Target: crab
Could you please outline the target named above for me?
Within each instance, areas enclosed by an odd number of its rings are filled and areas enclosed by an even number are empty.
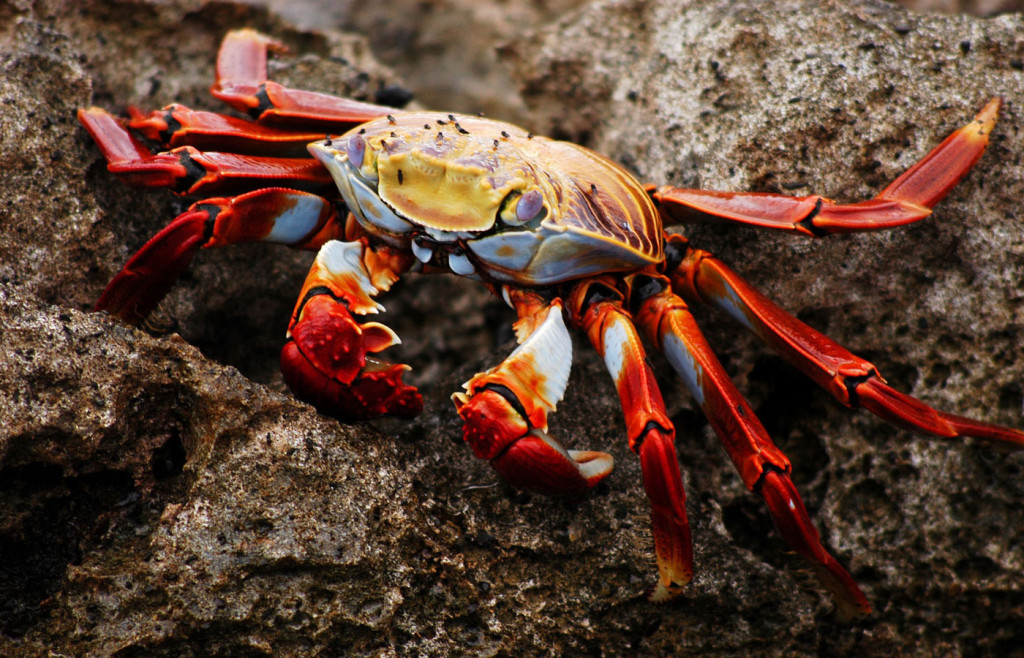
[[[408,366],[384,361],[378,354],[401,341],[388,326],[361,317],[385,310],[376,298],[406,272],[449,273],[477,280],[515,309],[517,348],[495,367],[477,374],[452,396],[469,448],[514,486],[552,496],[578,500],[612,472],[614,459],[605,452],[567,449],[548,433],[547,419],[565,393],[572,359],[571,327],[581,330],[603,358],[621,399],[629,448],[639,458],[650,511],[658,573],[650,598],[663,601],[678,595],[694,574],[690,532],[673,429],[643,344],[661,351],[702,408],[748,489],[762,498],[780,537],[812,567],[844,617],[869,615],[871,605],[852,577],[824,547],[791,479],[792,464],[771,439],[712,351],[691,314],[690,304],[718,306],[847,407],[860,407],[899,427],[940,438],[974,437],[1016,450],[1024,446],[1024,432],[939,411],[889,386],[875,366],[783,311],[717,258],[664,227],[692,222],[727,221],[814,237],[891,228],[922,220],[982,156],[1001,107],[998,97],[872,199],[844,205],[821,196],[709,191],[642,184],[618,164],[584,147],[531,134],[519,127],[480,117],[390,108],[283,86],[267,79],[267,57],[285,48],[267,36],[245,28],[229,33],[221,44],[212,94],[248,118],[196,111],[175,104],[147,114],[132,108],[124,121],[95,106],[77,114],[106,159],[109,171],[131,186],[168,188],[179,194],[204,196],[142,246],[106,287],[95,307],[134,325],[151,313],[200,249],[263,241],[318,251],[288,325],[280,363],[285,382],[297,397],[345,422],[385,416],[414,417],[424,406],[419,391],[401,380]],[[165,149],[153,153],[142,138]]]

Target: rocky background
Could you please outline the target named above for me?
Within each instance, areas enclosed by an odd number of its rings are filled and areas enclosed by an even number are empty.
[[[424,107],[486,113],[598,148],[648,180],[688,186],[826,195],[850,201],[871,196],[997,94],[1008,100],[987,156],[926,222],[899,231],[814,241],[733,227],[689,226],[692,241],[714,251],[789,310],[877,363],[892,384],[941,408],[1021,428],[1024,414],[1024,237],[1019,206],[1024,195],[1024,18],[917,14],[884,2],[553,2],[339,2],[310,15],[317,3],[280,3],[291,23],[258,6],[200,0],[0,2],[0,620],[0,655],[267,655],[826,654],[1010,655],[1024,644],[1024,457],[972,441],[923,440],[840,406],[714,312],[700,316],[719,355],[795,467],[795,479],[826,543],[863,587],[877,612],[863,623],[843,624],[800,561],[785,552],[758,500],[746,492],[696,408],[664,366],[658,366],[678,434],[699,572],[681,599],[665,606],[644,600],[655,568],[638,468],[625,446],[617,400],[601,364],[579,340],[574,378],[551,428],[571,446],[612,451],[618,467],[601,493],[575,506],[510,491],[463,445],[449,393],[512,348],[509,312],[477,287],[448,277],[409,279],[387,297],[388,322],[405,340],[394,356],[411,364],[429,407],[414,423],[339,424],[291,398],[276,373],[277,351],[310,255],[257,246],[202,253],[144,332],[88,311],[99,292],[135,248],[190,202],[164,193],[129,190],[113,181],[73,113],[78,106],[155,107],[172,101],[221,110],[207,95],[217,44],[226,30],[248,24],[285,41],[295,55],[272,63],[276,81],[365,99],[387,100],[410,88]]]

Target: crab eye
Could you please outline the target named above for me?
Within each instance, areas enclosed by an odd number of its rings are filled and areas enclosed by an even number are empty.
[[[348,139],[346,147],[346,155],[351,166],[357,169],[361,168],[363,163],[366,149],[366,142],[364,138],[358,135],[354,135]]]
[[[547,213],[542,194],[536,190],[531,190],[515,198],[507,199],[505,206],[500,214],[502,220],[505,224],[518,227],[526,225],[535,225],[546,217]]]
[[[522,222],[526,222],[534,218],[544,209],[542,195],[536,190],[532,190],[521,196],[516,206],[516,217]]]

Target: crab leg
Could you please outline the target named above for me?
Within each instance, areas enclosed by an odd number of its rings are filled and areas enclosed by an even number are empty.
[[[953,186],[963,178],[984,152],[1001,106],[1001,98],[993,98],[979,113],[974,120],[956,131],[871,200],[841,206],[821,196],[793,197],[781,194],[720,192],[663,187],[652,190],[651,195],[662,207],[667,224],[714,220],[727,220],[771,229],[790,230],[814,237],[830,234],[880,230],[915,222],[931,214],[931,208],[947,194]]]
[[[330,174],[314,160],[307,158],[277,158],[213,152],[202,152],[190,146],[153,154],[123,127],[117,119],[102,109],[96,107],[78,111],[78,118],[94,139],[108,162],[108,170],[129,185],[144,187],[167,187],[179,194],[214,193],[238,193],[262,187],[280,186],[311,191],[331,189],[333,182]]]
[[[267,79],[267,50],[280,52],[286,50],[283,45],[251,29],[229,31],[222,44],[216,64],[217,80],[210,90],[213,95],[264,124],[284,127],[296,126],[304,130],[315,129],[322,132],[341,133],[355,125],[396,112],[394,109],[320,93],[288,88]]]
[[[286,383],[296,396],[312,404],[325,413],[345,420],[359,420],[387,415],[410,418],[422,411],[422,399],[416,388],[403,383],[400,379],[409,366],[384,362],[370,355],[401,342],[390,328],[376,322],[357,323],[353,317],[385,310],[372,298],[380,292],[386,291],[411,264],[411,257],[383,248],[375,251],[362,242],[342,242],[332,239],[321,247],[306,279],[290,322],[286,342],[281,354],[281,369]]]
[[[652,528],[660,578],[651,598],[654,602],[668,600],[677,594],[693,575],[691,536],[685,508],[685,493],[674,444],[675,430],[665,411],[663,400],[635,327],[614,289],[590,280],[576,287],[572,295],[573,320],[585,331],[595,349],[603,358],[615,382],[624,412],[630,449],[640,458],[645,490],[651,505]]]
[[[307,144],[324,138],[324,133],[318,132],[287,130],[266,126],[247,120],[215,113],[194,110],[178,104],[173,104],[147,114],[133,107],[128,110],[131,117],[128,127],[167,148],[191,146],[201,150],[210,149],[240,154],[277,156],[284,157],[308,157]]]
[[[917,399],[890,388],[873,364],[856,356],[834,341],[791,316],[752,287],[727,266],[707,252],[689,248],[681,236],[670,236],[668,249],[686,250],[680,266],[670,273],[673,289],[686,298],[718,306],[754,333],[782,356],[846,406],[864,408],[890,423],[909,430],[946,438],[967,436],[1000,442],[1009,447],[1024,448],[1024,432],[974,420],[936,410]]]
[[[547,415],[555,410],[565,391],[572,360],[572,344],[562,316],[561,300],[546,302],[533,293],[512,290],[508,298],[519,314],[518,330],[520,346],[499,365],[470,379],[464,386],[466,393],[455,393],[452,398],[460,417],[464,420],[464,438],[478,458],[486,459],[503,478],[514,486],[544,494],[572,499],[579,498],[610,473],[613,467],[612,457],[604,452],[567,450],[547,433]]]
[[[328,201],[314,194],[278,188],[269,188],[234,197],[205,199],[194,204],[143,245],[109,283],[96,304],[96,311],[106,311],[131,324],[138,323],[151,312],[190,263],[196,251],[201,248],[219,247],[248,242],[274,242],[302,249],[317,249],[327,241],[344,235],[344,223],[338,220],[334,209]]]
[[[786,543],[808,561],[832,595],[842,615],[849,619],[870,614],[870,605],[850,575],[824,548],[790,476],[791,465],[788,459],[774,444],[748,404],[735,387],[704,338],[684,301],[671,292],[667,287],[640,300],[636,320],[646,333],[649,340],[661,349],[697,400],[748,488],[764,500],[777,531]]]

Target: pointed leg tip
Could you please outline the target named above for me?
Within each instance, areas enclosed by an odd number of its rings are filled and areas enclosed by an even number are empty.
[[[848,575],[844,578],[840,577],[826,569],[822,568],[817,570],[819,578],[831,595],[835,608],[835,613],[839,619],[847,623],[857,622],[872,616],[872,607],[865,596]]]
[[[976,121],[984,124],[993,125],[998,118],[1003,102],[1003,97],[997,96],[989,100],[976,117]]]
[[[683,592],[686,585],[692,579],[692,572],[679,582],[665,582],[660,580],[649,593],[647,599],[653,603],[667,603],[679,597]]]

